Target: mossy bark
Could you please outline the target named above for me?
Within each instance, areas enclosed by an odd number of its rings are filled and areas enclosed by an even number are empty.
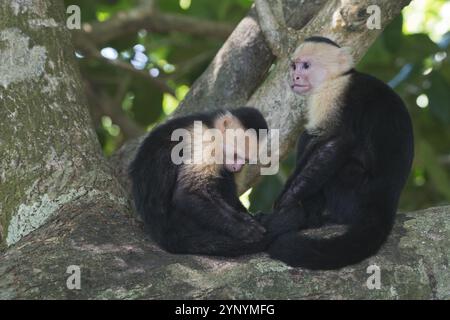
[[[75,59],[69,31],[66,27],[65,11],[61,0],[12,0],[0,2],[0,208],[0,248],[15,243],[59,213],[64,206],[70,205],[82,198],[96,199],[107,197],[113,199],[119,206],[126,201],[102,156],[98,141],[91,124]]]
[[[39,299],[43,298],[60,299],[160,299],[450,299],[450,275],[448,271],[450,255],[450,207],[435,208],[417,212],[398,215],[392,236],[378,254],[358,264],[335,271],[310,271],[298,268],[291,268],[262,254],[232,259],[168,254],[147,239],[140,227],[113,206],[97,206],[88,201],[85,206],[66,207],[64,211],[51,225],[46,225],[0,256],[0,299]],[[70,265],[80,266],[80,289],[69,290],[65,284],[70,275],[65,272]],[[371,289],[366,285],[371,273],[366,272],[370,265],[377,265],[380,273],[380,287]]]

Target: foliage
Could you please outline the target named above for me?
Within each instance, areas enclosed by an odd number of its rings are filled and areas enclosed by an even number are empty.
[[[401,199],[400,207],[405,211],[450,203],[450,61],[449,57],[450,33],[444,34],[450,27],[445,28],[445,20],[450,14],[450,3],[441,0],[427,1],[415,0],[412,6],[404,9],[404,15],[397,18],[386,29],[359,64],[358,69],[372,74],[389,83],[402,97],[407,104],[413,120],[416,144],[415,159],[411,176]],[[224,41],[218,38],[204,39],[180,33],[160,34],[141,31],[134,35],[114,40],[103,47],[109,47],[118,53],[118,59],[150,73],[155,77],[165,81],[176,92],[175,97],[157,88],[141,77],[131,74],[124,76],[124,72],[99,59],[79,58],[80,65],[84,79],[98,91],[114,96],[125,81],[126,92],[121,99],[121,108],[131,121],[144,129],[150,129],[174,110],[196,78],[200,76]],[[199,0],[162,0],[157,2],[160,12],[180,14],[196,18],[235,24],[243,17],[252,4],[252,0],[225,0],[221,1]],[[282,164],[280,172],[277,176],[264,177],[259,185],[254,188],[250,195],[251,210],[269,210],[294,165],[294,158],[292,153]],[[143,1],[121,0],[67,0],[65,4],[78,4],[82,9],[83,22],[105,21],[118,12],[131,9]],[[110,155],[128,138],[112,120],[93,105],[93,113],[101,143],[106,154]]]

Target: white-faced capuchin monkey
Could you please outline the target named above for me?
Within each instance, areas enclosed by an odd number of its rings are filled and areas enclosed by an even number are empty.
[[[173,119],[155,128],[143,142],[129,170],[132,182],[132,190],[137,211],[143,219],[146,227],[153,239],[164,249],[172,253],[198,254],[232,256],[257,252],[264,250],[265,229],[250,215],[238,198],[233,172],[239,172],[250,155],[258,152],[259,129],[268,130],[267,123],[259,111],[253,108],[243,107],[227,111],[217,111],[209,113],[201,113]],[[245,140],[243,148],[229,142],[225,132],[229,129],[234,130],[238,137],[244,133],[250,135]],[[181,129],[190,134],[191,140],[184,136],[181,145],[185,148],[177,149],[181,142],[173,141],[173,135]],[[174,156],[178,154],[193,161],[178,163],[174,163]],[[216,133],[224,135],[224,140],[207,134],[208,129],[216,129]],[[209,161],[211,156],[221,155],[223,151],[223,161]],[[200,147],[199,157],[188,155]],[[227,155],[232,161],[226,161]],[[196,130],[196,123],[200,125]],[[181,136],[175,136],[176,140]]]
[[[411,121],[407,109],[399,96],[388,85],[373,77],[354,70],[353,59],[347,48],[342,48],[330,39],[319,37],[310,37],[294,53],[291,65],[290,86],[295,93],[308,96],[306,129],[298,141],[296,166],[274,206],[274,213],[264,218],[263,222],[269,234],[278,235],[267,250],[271,256],[290,265],[314,269],[335,269],[359,262],[377,252],[391,231],[400,195],[411,169],[413,154],[413,134]],[[349,227],[344,234],[330,238],[316,238],[300,235],[300,229],[321,227],[325,223],[344,224]]]

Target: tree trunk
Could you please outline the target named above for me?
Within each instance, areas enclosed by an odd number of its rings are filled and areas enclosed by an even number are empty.
[[[68,207],[82,211],[82,206],[93,203],[100,209],[103,204],[114,205],[120,211],[127,212],[127,200],[102,155],[95,132],[92,128],[68,30],[66,26],[65,10],[60,0],[38,0],[34,1],[1,1],[0,8],[0,117],[2,122],[0,128],[0,240],[0,247],[11,245],[59,214],[65,215]]]
[[[312,272],[288,267],[261,254],[237,259],[229,259],[167,254],[151,242],[131,214],[129,198],[103,157],[90,121],[68,31],[65,26],[64,9],[60,0],[40,0],[26,1],[12,0],[0,2],[0,207],[0,298],[297,298],[449,298],[448,252],[450,207],[399,215],[393,235],[379,254],[355,266],[332,272]],[[278,61],[268,77],[264,78],[274,58],[262,38],[253,10],[236,29],[206,72],[196,83],[180,109],[180,114],[212,107],[226,107],[236,103],[247,104],[249,99],[261,108],[268,117],[271,127],[279,127],[288,120],[283,137],[293,141],[299,129],[298,101],[285,91],[286,98],[276,92],[280,88],[286,61]],[[344,29],[328,30],[339,39],[355,48],[355,56],[360,57],[380,31]],[[325,1],[316,1],[298,5],[301,1],[287,0],[285,5],[297,27],[302,27]],[[306,28],[308,33],[326,30],[325,15],[342,10],[347,1],[330,1]],[[381,289],[369,290],[366,285],[366,266],[376,263],[381,268]],[[116,155],[115,168],[124,182],[126,166],[135,149],[135,142]],[[378,1],[387,14],[383,26],[395,16],[407,1],[394,2]],[[79,266],[81,271],[81,288],[72,290],[67,286],[69,266]]]

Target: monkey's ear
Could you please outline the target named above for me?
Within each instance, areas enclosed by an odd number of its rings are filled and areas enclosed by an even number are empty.
[[[227,117],[224,117],[223,122],[223,126],[225,129],[229,128],[231,123],[231,119]]]
[[[226,129],[227,129],[231,127],[234,120],[232,115],[228,114],[222,116],[217,119],[215,124],[215,128],[219,129],[222,133],[224,133]]]
[[[339,61],[341,66],[345,69],[353,68],[354,66],[354,60],[352,54],[351,48],[349,47],[341,47],[339,50]]]

